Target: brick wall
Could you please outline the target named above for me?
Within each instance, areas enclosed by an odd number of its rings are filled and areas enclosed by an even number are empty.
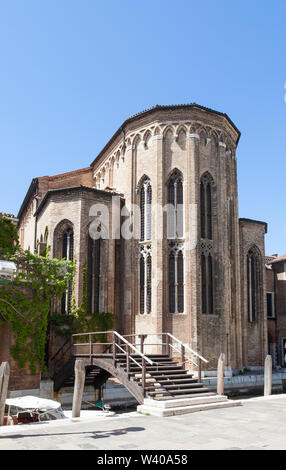
[[[272,263],[272,268],[274,273],[276,286],[275,293],[275,301],[276,323],[276,336],[277,346],[278,358],[280,365],[286,366],[286,362],[284,362],[282,347],[282,342],[286,337],[286,267],[285,262]]]
[[[9,390],[26,390],[39,389],[40,385],[40,374],[39,369],[35,375],[32,375],[29,369],[29,364],[24,367],[20,367],[10,354],[10,348],[14,342],[13,334],[11,332],[10,325],[6,322],[0,325],[0,362],[8,362],[10,367],[10,371]],[[27,288],[25,288],[25,292],[30,296],[30,290]],[[0,289],[4,289],[3,285]]]
[[[268,352],[267,339],[266,293],[265,286],[264,247],[264,236],[266,229],[265,224],[247,219],[240,219],[240,248],[242,289],[241,290],[242,323],[243,359],[244,365],[249,366],[263,365],[266,356]],[[247,275],[247,256],[250,249],[254,249],[257,253],[257,260],[259,260],[259,268],[257,272],[256,301],[256,305],[255,320],[251,322],[248,317],[248,298]]]

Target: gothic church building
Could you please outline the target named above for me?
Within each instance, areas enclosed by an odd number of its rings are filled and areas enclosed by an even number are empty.
[[[246,366],[262,366],[267,352],[267,324],[265,298],[264,237],[268,226],[264,222],[238,218],[237,170],[236,149],[241,134],[226,114],[193,103],[184,105],[156,106],[128,118],[114,134],[89,167],[59,175],[33,178],[18,215],[21,248],[41,253],[49,244],[51,257],[72,259],[76,264],[75,297],[77,304],[82,301],[83,283],[87,281],[87,294],[90,313],[111,312],[115,315],[115,330],[125,335],[169,332],[209,360],[209,369],[215,368],[220,353],[225,352],[227,366],[236,370]],[[96,238],[91,236],[91,227],[97,215],[93,209],[99,205],[108,213],[107,222],[96,227],[103,235]],[[60,308],[63,313],[69,313],[71,294],[70,288],[62,300]],[[170,234],[168,228],[170,217],[165,210],[159,210],[169,204],[173,207],[171,218],[176,229]],[[122,228],[136,224],[135,237],[122,236]],[[135,218],[133,206],[140,208],[140,215]],[[87,279],[84,281],[83,266],[87,266]]]

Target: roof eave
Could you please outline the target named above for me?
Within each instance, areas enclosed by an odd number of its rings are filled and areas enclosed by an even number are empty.
[[[30,198],[33,193],[35,194],[37,190],[38,184],[38,178],[33,178],[22,204],[18,212],[17,217],[18,221],[20,221],[22,215]]]
[[[241,133],[227,114],[199,105],[195,103],[189,103],[191,104],[179,105],[157,105],[151,108],[144,111],[138,113],[126,119],[123,123],[118,129],[93,161],[90,166],[93,166],[97,159],[101,157],[107,149],[117,137],[122,132],[126,125],[135,120],[159,110],[162,110],[178,108],[196,108],[216,114],[225,117],[233,128],[234,128],[238,135],[236,142],[237,146],[241,135]]]

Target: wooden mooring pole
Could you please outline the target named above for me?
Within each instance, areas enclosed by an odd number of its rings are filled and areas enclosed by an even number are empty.
[[[267,355],[265,360],[264,371],[264,395],[266,396],[271,395],[272,391],[272,357],[271,355]]]
[[[218,360],[217,377],[217,394],[219,395],[223,395],[224,393],[224,372],[225,354],[223,353],[221,353]]]
[[[5,408],[5,404],[7,396],[8,391],[8,387],[10,372],[10,368],[8,362],[2,362],[1,366],[0,367],[0,426],[3,426]]]
[[[74,393],[73,395],[72,414],[72,418],[80,417],[80,413],[82,401],[84,387],[85,381],[85,370],[84,361],[82,360],[76,360],[75,365],[75,369],[74,367],[75,373]]]

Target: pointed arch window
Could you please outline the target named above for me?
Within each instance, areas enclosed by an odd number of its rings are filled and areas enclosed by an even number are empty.
[[[151,297],[152,295],[152,290],[151,286],[152,280],[152,262],[151,249],[150,244],[146,246],[142,246],[140,250],[139,267],[139,272],[140,280],[139,284],[140,288],[140,314],[147,314],[151,313],[152,301]]]
[[[248,311],[248,321],[253,323],[256,319],[257,315],[258,300],[259,286],[259,258],[254,248],[248,251],[247,258],[247,289]]]
[[[179,244],[175,242],[169,244],[169,264],[168,271],[169,277],[169,313],[184,313],[184,266],[183,243]]]
[[[62,241],[62,257],[69,261],[73,261],[74,255],[74,234],[73,229],[69,227],[63,232]],[[68,288],[62,297],[61,308],[62,313],[67,314],[71,314],[72,285],[72,281],[70,280],[68,284]]]
[[[89,234],[88,237],[88,251],[87,274],[87,290],[88,312],[92,314],[99,313],[99,303],[100,281],[100,269],[101,247],[102,239],[100,238],[93,240]]]
[[[140,241],[147,241],[151,240],[152,236],[152,188],[151,184],[150,179],[146,177],[141,184],[140,189],[140,214],[141,218],[140,231]]]
[[[214,200],[213,196],[214,188],[214,182],[212,176],[207,172],[201,177],[200,184],[200,199],[201,243],[201,297],[202,313],[207,314],[213,314],[215,310],[214,299],[214,274],[213,272],[214,262],[213,225],[214,221]]]
[[[152,250],[150,242],[152,238],[152,188],[150,178],[145,177],[140,186],[139,194],[140,196],[140,234],[139,257],[139,312],[142,314],[147,314],[151,313],[152,303],[151,304],[152,292]]]
[[[213,261],[211,253],[206,254],[202,252],[201,259],[201,281],[202,303],[202,313],[206,314],[210,314],[214,313],[213,285]]]
[[[175,238],[173,239],[183,238],[184,234],[184,216],[183,205],[184,201],[183,192],[183,179],[181,174],[179,171],[175,171],[171,176],[168,183],[168,203],[170,206],[168,213],[168,238],[170,239]]]
[[[201,178],[200,187],[200,202],[201,214],[200,212],[201,218],[201,238],[211,240],[213,239],[213,199],[212,195],[213,179],[209,173],[205,173]]]
[[[184,236],[184,210],[183,179],[182,175],[178,170],[174,170],[168,181],[168,223],[167,234],[169,242],[168,279],[169,313],[175,314],[178,313],[184,313],[184,243],[182,239]]]

